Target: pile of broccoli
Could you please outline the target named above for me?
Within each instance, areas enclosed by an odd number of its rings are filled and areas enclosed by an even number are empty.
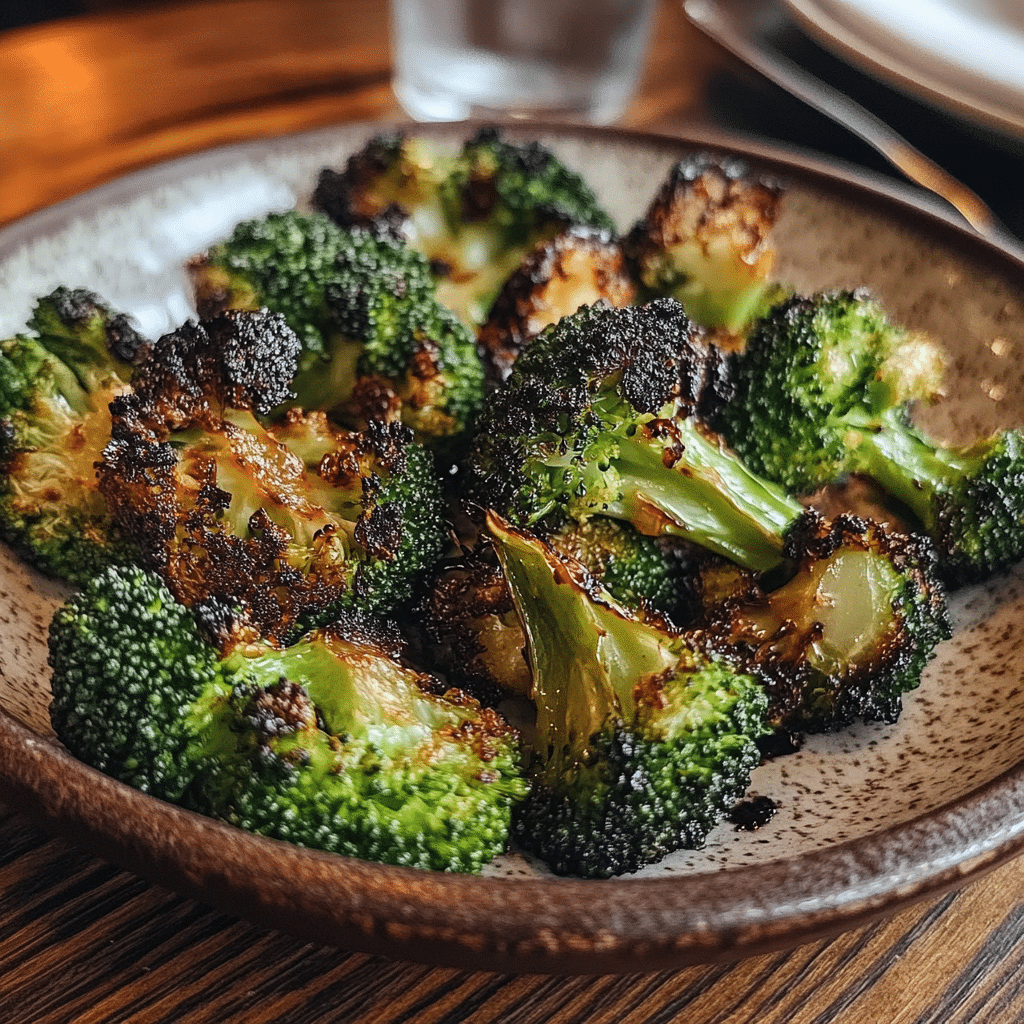
[[[949,629],[946,589],[988,576],[1024,556],[1024,434],[1010,430],[963,450],[937,444],[913,425],[914,406],[940,394],[944,363],[932,341],[894,325],[875,298],[857,291],[798,296],[774,280],[771,230],[784,191],[734,161],[703,155],[675,166],[642,217],[621,240],[587,184],[542,146],[513,144],[486,130],[451,154],[400,134],[373,139],[341,169],[322,172],[309,211],[252,219],[190,263],[199,316],[151,343],[94,294],[61,289],[40,301],[26,332],[0,346],[0,529],[42,569],[78,586],[51,624],[52,720],[60,740],[83,761],[143,791],[263,835],[341,854],[437,870],[477,871],[513,843],[558,873],[598,878],[636,871],[677,849],[698,847],[748,785],[773,736],[835,731],[855,722],[893,722]],[[869,480],[885,508],[831,510],[849,480]]]

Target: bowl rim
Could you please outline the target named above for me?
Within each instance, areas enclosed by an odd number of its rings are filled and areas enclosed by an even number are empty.
[[[764,863],[658,878],[600,880],[511,878],[448,874],[384,865],[310,850],[251,834],[165,803],[98,773],[0,708],[0,782],[4,801],[69,841],[148,880],[254,922],[308,941],[443,966],[523,973],[588,974],[651,971],[740,958],[831,936],[921,899],[946,892],[1018,855],[1024,848],[1024,764],[1017,764],[963,796],[915,818],[839,844]],[[746,159],[788,181],[804,182],[882,207],[959,250],[962,258],[988,259],[1020,273],[1024,259],[973,232],[937,200],[893,179],[799,150],[702,129],[677,134],[516,122],[508,132],[631,141],[681,152],[706,149]],[[233,159],[242,150],[299,143],[339,130],[406,128],[419,134],[472,132],[473,123],[439,126],[384,121],[360,126],[353,123],[207,150],[128,174],[0,229],[0,253],[92,205],[174,177],[184,165]]]

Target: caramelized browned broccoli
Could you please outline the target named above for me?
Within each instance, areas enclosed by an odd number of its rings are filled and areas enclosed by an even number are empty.
[[[94,464],[110,436],[109,401],[127,388],[136,364],[145,358],[149,345],[127,316],[114,310],[91,291],[61,287],[37,301],[25,332],[0,342],[0,537],[17,547],[36,567],[55,577],[80,582],[106,565],[130,561],[135,555],[110,518],[97,486]]]
[[[701,575],[702,620],[693,631],[703,643],[764,684],[770,698],[769,721],[785,731],[831,732],[856,720],[894,722],[900,714],[902,695],[917,686],[937,644],[949,635],[944,589],[937,575],[935,553],[924,538],[890,531],[877,524],[853,515],[840,515],[830,522],[817,514],[803,517],[787,538],[787,553],[794,569],[781,586],[726,562],[709,563]]]
[[[525,639],[506,582],[485,532],[456,557],[441,563],[426,588],[419,611],[429,658],[450,678],[482,700],[494,702],[503,695],[525,693],[530,678],[524,652]],[[636,613],[669,621],[680,621],[691,616],[692,568],[689,547],[675,539],[645,537],[628,524],[598,515],[580,523],[567,518],[542,532],[546,543],[556,554],[580,563],[617,600]]]
[[[478,346],[490,379],[496,383],[506,379],[516,358],[529,342],[545,328],[582,307],[603,300],[613,306],[626,306],[633,302],[637,291],[619,243],[608,230],[572,226],[554,237],[540,241],[506,282],[491,308],[488,318],[478,331]]]
[[[682,303],[690,316],[706,327],[717,330],[721,343],[731,343],[754,317],[781,296],[781,289],[771,281],[776,255],[771,233],[777,217],[783,192],[778,183],[756,176],[745,162],[702,153],[676,163],[651,202],[643,218],[630,230],[623,244],[646,297],[674,297]]]
[[[379,612],[392,609],[410,598],[417,580],[441,553],[447,539],[440,488],[429,453],[413,442],[410,429],[400,423],[371,422],[365,431],[351,432],[332,426],[324,413],[290,412],[281,423],[268,428],[259,417],[287,395],[299,343],[279,314],[233,311],[163,336],[138,372],[135,390],[112,403],[113,432],[99,465],[100,488],[118,525],[139,546],[146,566],[160,574],[178,600],[191,607],[208,602],[237,607],[239,616],[260,635],[282,642],[300,629],[323,624],[344,606]]]
[[[342,171],[323,170],[313,197],[313,205],[343,227],[370,227],[399,237],[431,259],[438,282],[438,299],[473,327],[481,324],[503,283],[540,239],[551,238],[570,225],[590,226],[611,231],[615,226],[584,179],[565,165],[550,149],[537,142],[519,143],[506,140],[495,129],[482,129],[456,152],[448,152],[426,140],[397,133],[372,139],[363,150],[351,156]]]

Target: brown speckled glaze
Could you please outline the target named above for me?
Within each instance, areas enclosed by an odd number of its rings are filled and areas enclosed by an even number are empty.
[[[0,793],[80,844],[150,878],[230,911],[312,940],[442,964],[514,971],[588,972],[643,971],[748,955],[827,935],[951,887],[1017,853],[1024,845],[1024,576],[1021,569],[953,596],[955,636],[942,646],[896,726],[865,726],[808,741],[800,751],[755,771],[751,793],[769,798],[778,809],[756,832],[722,823],[701,851],[679,853],[633,878],[596,882],[557,879],[512,853],[475,878],[391,868],[321,854],[254,837],[147,798],[80,765],[53,740],[47,713],[46,626],[64,590],[32,572],[0,546]],[[624,133],[517,129],[525,137],[539,137],[586,175],[623,228],[633,223],[674,159],[701,147],[737,153],[786,182],[787,191],[777,232],[781,255],[778,275],[799,289],[867,285],[901,321],[930,331],[949,348],[952,370],[948,399],[928,413],[928,427],[948,438],[966,439],[1000,426],[1024,425],[1024,268],[894,186],[713,135],[674,141]],[[21,327],[35,297],[60,284],[91,287],[138,318],[154,337],[192,314],[182,261],[247,217],[305,202],[319,167],[338,164],[378,128],[353,126],[208,153],[130,177],[0,231],[0,337]],[[418,127],[451,142],[466,129]]]

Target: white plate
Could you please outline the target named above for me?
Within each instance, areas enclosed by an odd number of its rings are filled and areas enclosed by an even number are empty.
[[[1020,138],[1024,138],[1024,5],[1018,0],[915,0],[903,3],[886,0],[782,0],[813,37],[857,65],[918,98],[951,112]]]
[[[502,970],[639,971],[736,956],[820,937],[958,883],[1024,847],[1024,576],[1019,570],[958,594],[952,606],[957,635],[943,646],[896,726],[862,726],[810,741],[800,752],[756,769],[752,789],[778,803],[776,818],[756,834],[717,827],[703,850],[678,852],[634,878],[587,883],[553,879],[519,856],[501,858],[482,879],[418,872],[299,850],[178,810],[103,777],[70,758],[54,740],[49,726],[45,631],[61,590],[28,570],[0,544],[0,787],[3,797],[79,843],[162,883],[237,914],[322,942],[450,964]],[[611,131],[517,129],[519,138],[538,137],[587,176],[622,229],[634,222],[675,160],[700,148],[739,154],[788,186],[777,231],[780,277],[800,289],[866,285],[906,324],[933,332],[954,354],[949,400],[933,415],[932,427],[961,438],[1024,422],[1024,267],[896,184],[772,149],[712,135],[670,139]],[[215,150],[135,174],[0,230],[0,338],[22,326],[35,298],[59,284],[90,287],[137,317],[152,336],[178,324],[192,309],[182,262],[243,219],[304,202],[322,165],[337,166],[377,128],[347,127]],[[416,129],[454,144],[468,129],[457,125]]]

